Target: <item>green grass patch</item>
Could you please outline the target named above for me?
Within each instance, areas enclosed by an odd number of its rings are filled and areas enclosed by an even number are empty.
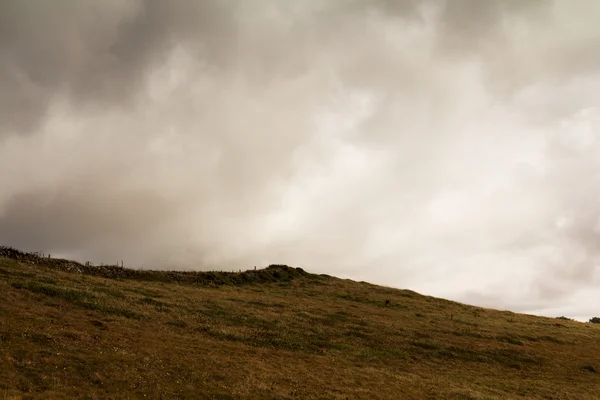
[[[53,285],[57,285],[58,283],[59,282],[55,279],[47,277],[41,277],[37,280],[41,283]]]
[[[17,285],[34,293],[56,298],[62,299],[75,305],[83,308],[109,314],[122,316],[127,318],[138,319],[143,319],[143,315],[134,311],[123,308],[111,306],[100,303],[96,297],[91,293],[84,291],[40,284],[35,282],[31,282],[25,285],[18,283]],[[12,287],[16,287],[14,282]]]
[[[499,335],[495,337],[498,341],[521,346],[523,345],[523,342],[517,337],[510,335]]]
[[[127,297],[124,293],[120,291],[113,288],[107,287],[95,287],[94,286],[93,291],[100,293],[102,293],[114,298],[119,299],[126,299]]]
[[[156,291],[144,288],[132,287],[127,287],[123,289],[123,290],[140,295],[147,297],[159,298],[164,297],[163,294],[160,293]]]

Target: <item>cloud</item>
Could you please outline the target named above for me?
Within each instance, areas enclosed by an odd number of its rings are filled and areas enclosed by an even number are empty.
[[[0,155],[0,243],[97,262],[125,261],[128,265],[158,268],[244,268],[271,262],[283,262],[333,274],[414,289],[445,297],[522,310],[554,310],[562,303],[581,313],[590,312],[582,303],[597,280],[600,209],[597,204],[600,109],[599,39],[595,20],[600,10],[596,2],[538,1],[361,1],[247,2],[237,1],[168,2],[151,0],[40,3],[27,0],[7,0],[0,7]]]

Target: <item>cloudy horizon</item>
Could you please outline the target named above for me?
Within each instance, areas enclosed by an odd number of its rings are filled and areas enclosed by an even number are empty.
[[[538,0],[280,1],[203,0],[194,2],[149,0],[61,1],[4,0],[0,10],[0,244],[96,263],[123,260],[131,268],[229,270],[279,262],[323,273],[400,288],[477,305],[549,316],[565,315],[581,319],[599,315],[600,278],[600,60],[599,1]]]

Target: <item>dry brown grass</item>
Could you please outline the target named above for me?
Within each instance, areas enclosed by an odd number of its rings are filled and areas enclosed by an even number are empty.
[[[60,271],[40,265],[34,266],[0,258],[0,399],[104,398],[285,399],[600,399],[600,369],[600,326],[473,307],[404,291],[310,274],[287,282],[209,287],[189,284],[116,279]]]

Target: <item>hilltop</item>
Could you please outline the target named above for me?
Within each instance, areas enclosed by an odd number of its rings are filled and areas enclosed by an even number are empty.
[[[216,272],[140,271],[114,266],[96,266],[46,257],[1,247],[0,260],[0,399],[97,398],[292,399],[580,399],[600,399],[600,325],[480,308],[415,293],[306,272],[300,269],[282,265],[234,273]]]

